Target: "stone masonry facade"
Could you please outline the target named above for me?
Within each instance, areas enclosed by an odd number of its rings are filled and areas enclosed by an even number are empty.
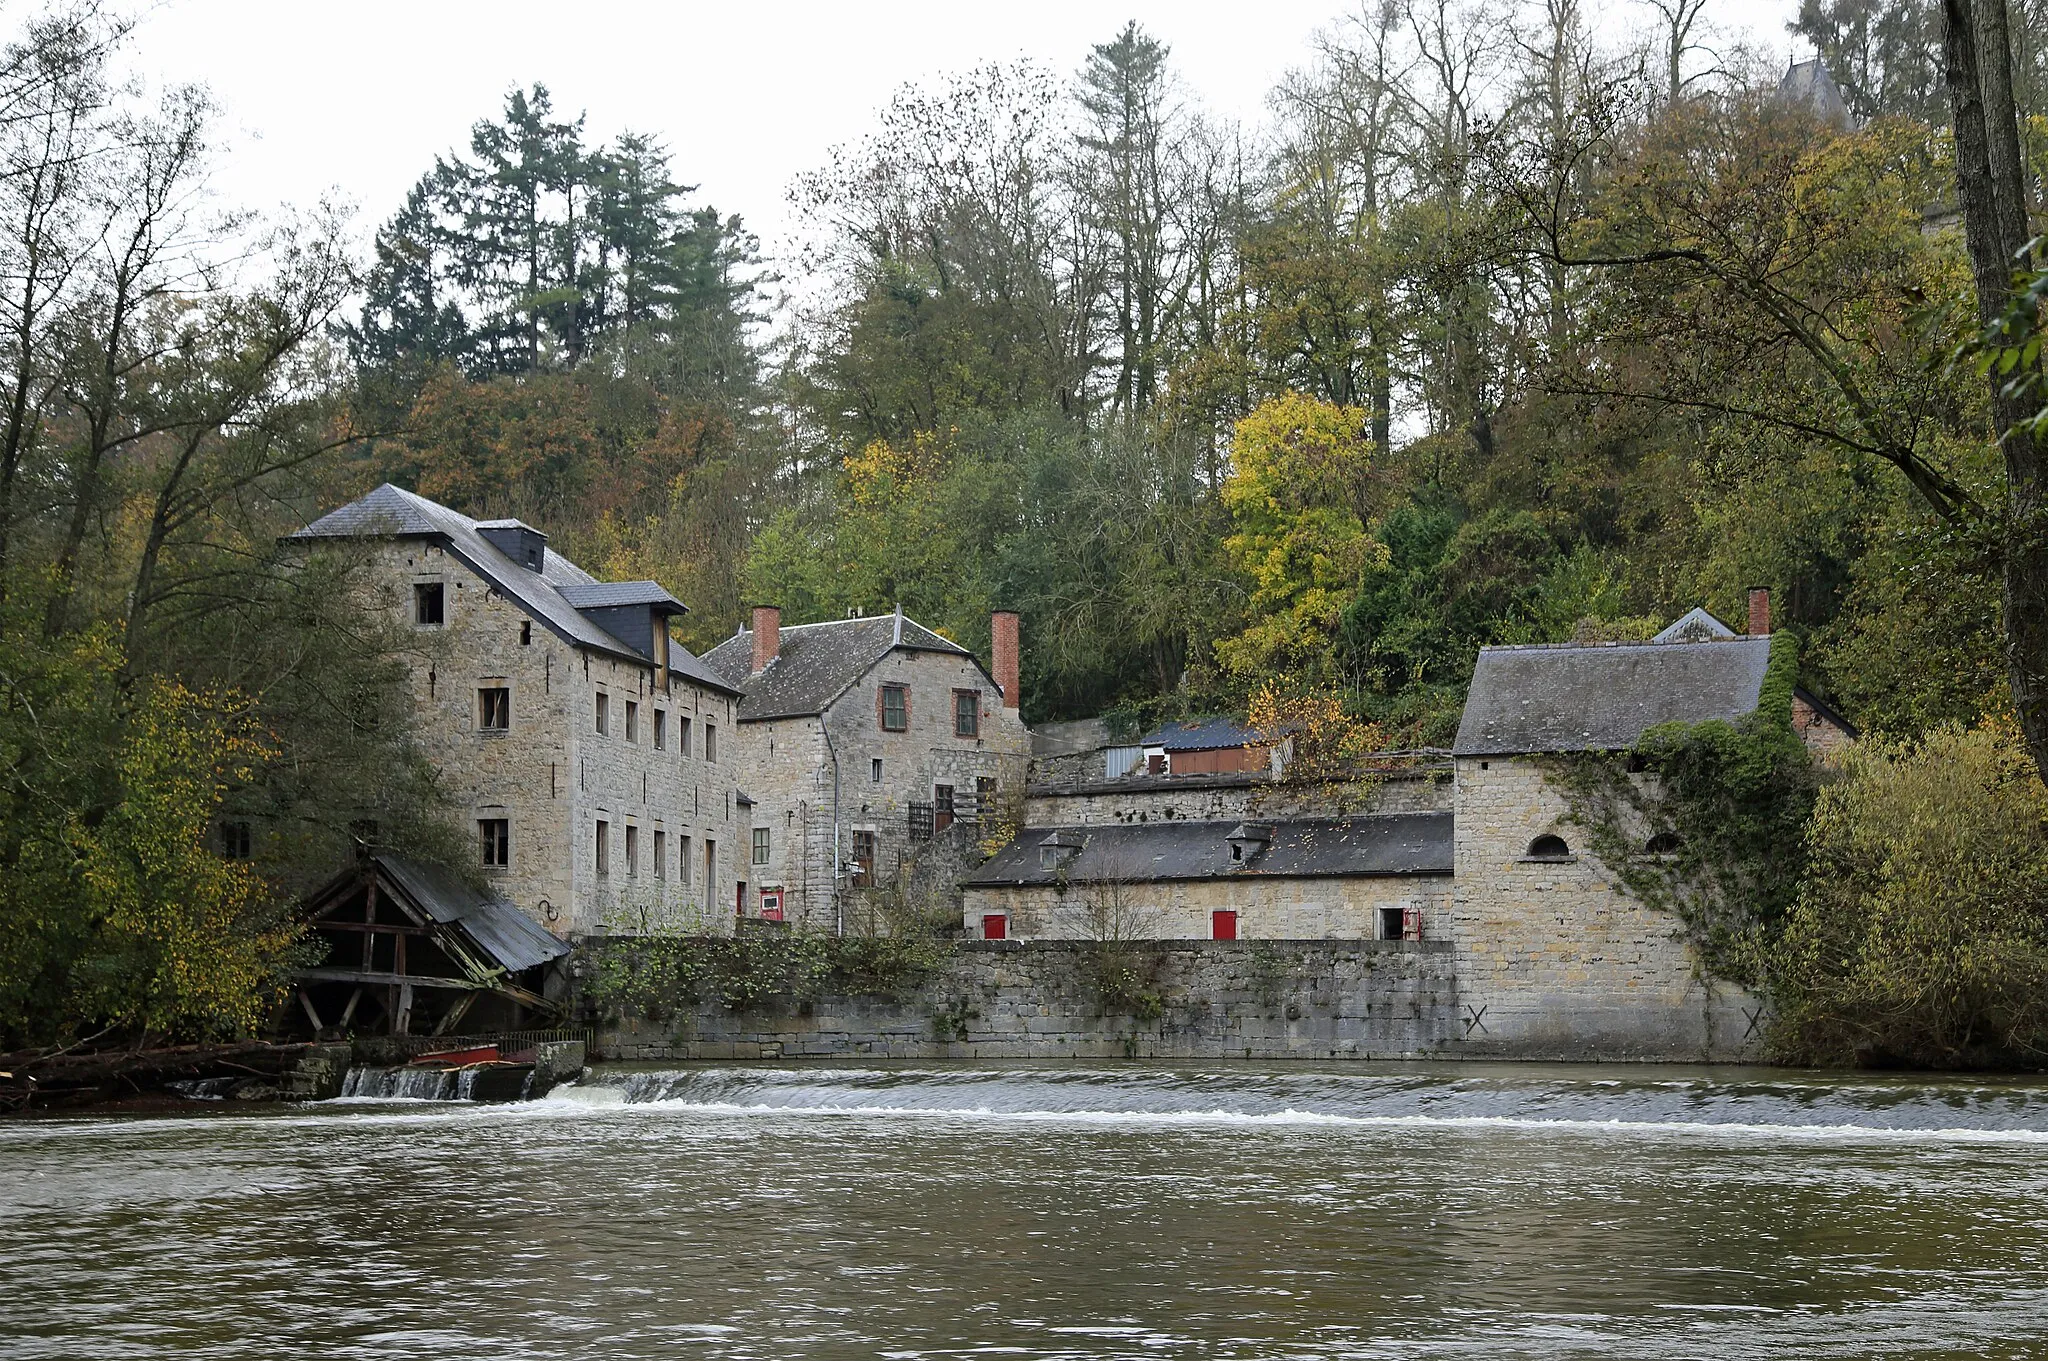
[[[1738,989],[1706,978],[1675,917],[1637,900],[1577,845],[1584,833],[1569,822],[1566,802],[1534,758],[1494,758],[1457,760],[1456,874],[1446,937],[1454,946],[1466,1051],[1524,1057],[1738,1059],[1754,1051],[1760,1003]],[[1565,855],[1532,855],[1538,837],[1557,836],[1568,847]]]
[[[454,555],[431,543],[401,540],[370,543],[372,590],[414,633],[410,670],[417,733],[482,856],[482,823],[502,818],[508,825],[508,864],[480,869],[498,891],[563,936],[669,928],[729,933],[746,821],[737,803],[730,742],[733,696],[668,672],[660,683],[653,665],[564,643]],[[438,626],[415,623],[413,587],[440,584],[444,619]],[[481,691],[509,690],[509,720],[503,729],[484,727]],[[598,824],[606,828],[606,864],[598,866]],[[597,731],[598,696],[605,696],[606,732]],[[707,737],[722,746],[707,760]],[[664,741],[654,746],[657,713]]]
[[[957,821],[979,820],[1020,789],[1030,742],[1028,730],[970,655],[906,649],[889,652],[819,714],[741,723],[739,729],[745,790],[754,801],[751,827],[766,830],[767,860],[748,865],[756,907],[762,891],[782,893],[786,919],[837,930],[843,914],[855,910],[854,874],[844,874],[835,901],[834,830],[841,867],[852,865],[858,847],[873,847],[868,879],[875,886],[889,885],[929,839],[911,824],[912,805],[935,810],[945,789],[950,789]],[[909,697],[906,730],[886,732],[880,723],[878,693],[883,684],[904,686]],[[955,736],[953,703],[960,690],[979,694],[978,737]],[[991,791],[988,810],[981,807],[983,788]]]

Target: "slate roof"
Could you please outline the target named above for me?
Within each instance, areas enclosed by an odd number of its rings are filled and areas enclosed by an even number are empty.
[[[1194,822],[1174,821],[1053,828],[1029,828],[962,882],[966,886],[992,887],[1109,881],[1148,882],[1242,878],[1304,878],[1443,875],[1453,873],[1453,815],[1444,812],[1276,820],[1270,824],[1273,840],[1241,861],[1232,860],[1229,836],[1244,824],[1239,820]],[[1040,845],[1051,836],[1083,847],[1057,868],[1043,866]]]
[[[1490,647],[1481,649],[1453,750],[1457,756],[1472,756],[1622,750],[1632,747],[1647,728],[1670,721],[1733,720],[1755,711],[1769,656],[1769,636],[1761,635],[1702,642]]]
[[[1703,641],[1719,639],[1723,640],[1740,636],[1731,628],[1702,607],[1695,607],[1655,635],[1650,641],[1659,643]]]
[[[1845,132],[1853,130],[1857,123],[1837,83],[1822,60],[1817,57],[1809,61],[1792,63],[1779,83],[1776,96],[1785,103],[1805,107],[1827,124]]]
[[[1213,718],[1204,720],[1165,725],[1144,737],[1139,745],[1147,748],[1162,747],[1168,751],[1207,750],[1234,748],[1266,743],[1269,739],[1259,732],[1226,718]]]
[[[685,612],[686,607],[656,581],[631,581],[615,583],[570,584],[560,588],[562,597],[578,609],[604,608],[637,605],[671,605],[676,612]]]
[[[353,538],[419,538],[439,541],[483,578],[565,642],[644,662],[652,660],[579,612],[577,596],[589,601],[593,593],[616,590],[637,596],[604,604],[656,603],[648,587],[681,610],[680,603],[654,583],[601,583],[560,553],[548,550],[539,573],[510,557],[477,531],[479,522],[428,499],[387,483],[288,536],[289,541]],[[734,689],[685,648],[671,642],[668,668],[679,675],[724,692]]]
[[[892,613],[779,628],[779,653],[758,676],[751,675],[753,632],[743,629],[705,654],[703,664],[742,696],[735,714],[741,722],[814,715],[821,713],[883,657],[899,649],[955,654],[972,658],[972,653],[921,625]]]

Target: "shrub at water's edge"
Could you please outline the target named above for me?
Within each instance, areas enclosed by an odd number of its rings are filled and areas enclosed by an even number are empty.
[[[1822,791],[1809,829],[1807,873],[1771,960],[1772,1045],[1779,1058],[1804,1063],[1943,1067],[2040,1066],[2048,1056],[2048,796],[2010,726],[1988,723],[1969,730],[1953,725],[1937,728],[1917,743],[1865,740],[1846,755],[1841,777]]]

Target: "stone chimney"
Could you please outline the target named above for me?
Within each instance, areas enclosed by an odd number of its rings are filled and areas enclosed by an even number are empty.
[[[1751,635],[1765,635],[1771,633],[1770,602],[1770,591],[1761,587],[1748,590],[1748,618],[1747,633]]]
[[[996,610],[991,615],[991,671],[1001,690],[1003,706],[1013,711],[1020,706],[1020,654],[1018,613],[1010,610]]]
[[[752,664],[750,674],[758,674],[779,655],[780,607],[772,605],[758,605],[752,608]]]

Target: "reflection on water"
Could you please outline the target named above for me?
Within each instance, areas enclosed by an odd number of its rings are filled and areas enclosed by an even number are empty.
[[[2027,1083],[1837,1080],[1689,1069],[1191,1067],[1180,1071],[1019,1065],[948,1068],[742,1067],[609,1071],[529,1106],[358,1102],[265,1114],[198,1106],[192,1119],[51,1121],[0,1126],[0,1357],[1116,1357],[2015,1357],[2048,1355],[2048,1087]]]

